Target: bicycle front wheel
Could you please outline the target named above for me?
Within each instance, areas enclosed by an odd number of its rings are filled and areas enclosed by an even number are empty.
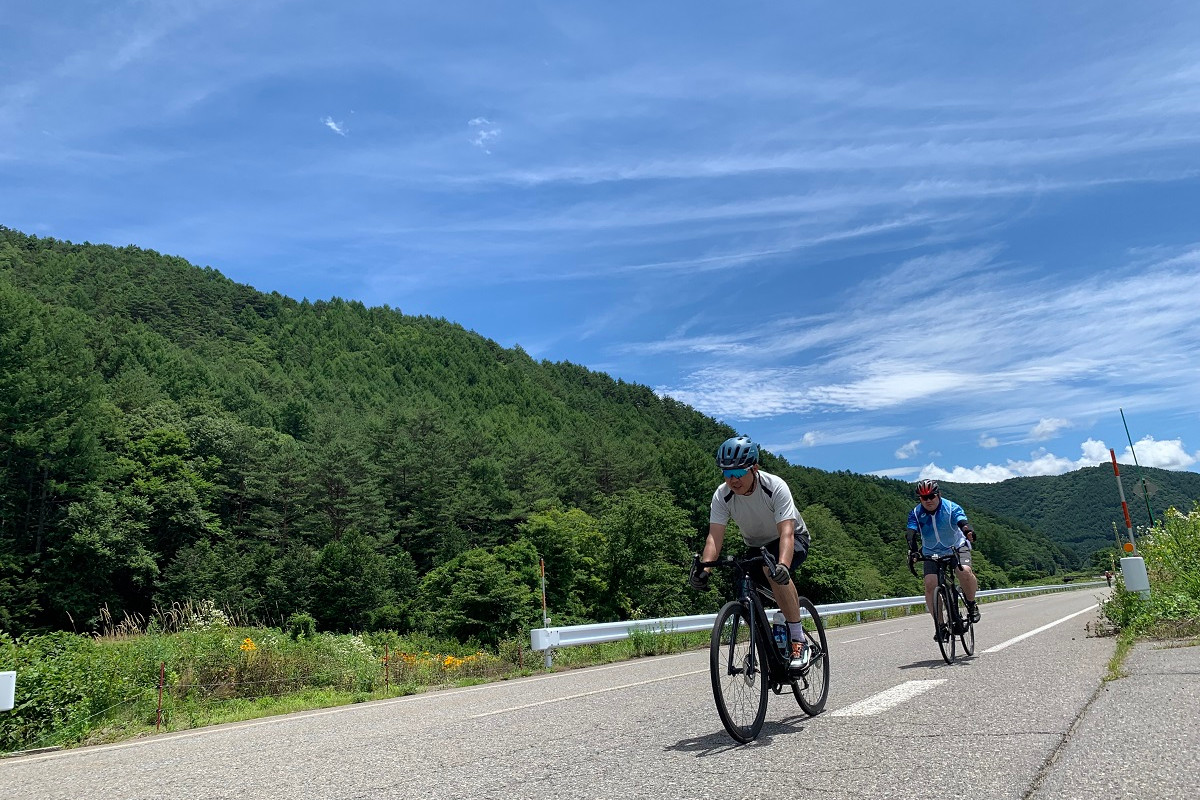
[[[954,634],[951,621],[953,617],[950,604],[951,600],[943,586],[939,585],[935,590],[934,603],[934,612],[936,629],[938,634],[938,644],[943,657],[947,664],[952,664],[955,657],[954,649],[955,645]]]
[[[730,601],[719,612],[712,631],[710,661],[712,687],[717,708],[724,727],[734,739],[740,742],[749,742],[758,736],[765,718],[768,686],[765,665],[752,634],[747,608],[738,601]]]
[[[792,677],[792,688],[799,705],[804,712],[810,716],[815,716],[823,710],[827,701],[830,667],[825,630],[820,616],[814,604],[801,595],[798,599],[801,611],[805,634],[812,654],[808,664]]]
[[[973,625],[966,605],[965,596],[961,590],[956,589],[955,593],[958,623],[961,632],[959,637],[964,653],[969,656],[974,654],[974,636]]]

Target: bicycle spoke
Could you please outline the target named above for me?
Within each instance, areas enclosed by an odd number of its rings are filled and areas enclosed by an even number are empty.
[[[801,709],[811,716],[818,715],[824,708],[827,700],[830,668],[827,642],[823,623],[814,605],[806,597],[799,597],[799,604],[801,608],[805,631],[811,650],[811,656],[808,664],[792,682],[793,692]]]
[[[711,674],[714,696],[720,717],[728,732],[738,741],[747,742],[757,736],[765,717],[767,693],[767,677],[762,668],[751,632],[747,610],[740,602],[732,601],[721,609],[713,629],[711,651]]]

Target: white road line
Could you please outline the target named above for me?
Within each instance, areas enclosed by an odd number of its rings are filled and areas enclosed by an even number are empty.
[[[984,653],[993,653],[1004,649],[1011,645],[1033,636],[1080,615],[1095,610],[1098,606],[1094,605],[1025,633],[982,651]]]
[[[869,636],[846,640],[840,643],[845,644],[854,642],[867,640],[872,638],[876,638],[905,632],[910,629],[908,627],[894,631],[890,631]]]
[[[846,716],[869,716],[878,714],[945,683],[947,679],[935,679],[931,680],[914,680],[898,685],[846,707],[832,712],[827,715],[835,717]]]
[[[590,696],[674,679],[709,672],[708,668],[697,670],[611,687],[560,697],[548,699],[526,704],[473,715],[468,719],[478,719],[490,716],[522,710],[548,704]]]

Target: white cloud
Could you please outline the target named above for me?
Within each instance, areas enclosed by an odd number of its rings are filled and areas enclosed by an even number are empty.
[[[978,441],[978,445],[982,448],[987,449],[991,449],[997,447],[999,443],[996,437],[985,434],[981,434]]]
[[[1157,441],[1151,436],[1146,436],[1134,445],[1133,451],[1137,454],[1137,462],[1143,466],[1174,470],[1183,470],[1200,461],[1200,451],[1190,455],[1185,449],[1180,439]],[[1117,460],[1127,463],[1134,463],[1133,453],[1127,445],[1124,455]]]
[[[901,429],[887,426],[868,426],[864,427],[851,427],[806,431],[796,440],[780,443],[770,442],[765,445],[773,452],[781,454],[803,448],[878,441],[894,437],[901,433]]]
[[[898,468],[894,468],[878,470],[867,473],[867,474],[880,477],[903,478],[917,474],[920,468],[918,467],[902,467]]]
[[[1083,454],[1081,461],[1087,460],[1093,465],[1111,460],[1109,450],[1103,441],[1088,438],[1081,446]]]
[[[489,144],[494,140],[499,137],[501,130],[485,117],[477,117],[468,121],[468,126],[474,129],[474,134],[471,140],[472,144],[482,149],[485,153],[490,154]]]
[[[920,469],[920,477],[967,483],[992,483],[1015,477],[1061,474],[1085,467],[1097,466],[1112,461],[1109,449],[1103,441],[1089,438],[1080,445],[1082,456],[1075,460],[1061,457],[1042,449],[1032,452],[1028,460],[1008,460],[1003,464],[988,464],[971,467],[956,466],[947,470],[931,462]],[[1137,462],[1143,466],[1174,470],[1186,469],[1200,461],[1200,451],[1189,454],[1180,439],[1158,441],[1147,435],[1133,446],[1138,455]],[[1117,455],[1118,463],[1133,464],[1135,458],[1127,445],[1123,453]]]
[[[348,132],[343,123],[334,120],[329,116],[324,116],[321,121],[324,125],[337,134],[344,137],[348,135]]]
[[[920,440],[912,440],[907,443],[895,451],[894,455],[896,459],[904,460],[913,457],[917,454],[917,448],[920,443]]]
[[[1054,437],[1058,431],[1071,425],[1070,421],[1065,419],[1044,417],[1031,429],[1030,436],[1036,441],[1046,440]]]
[[[1200,351],[1200,326],[1195,325],[1194,298],[1200,295],[1200,246],[1179,251],[1132,255],[1127,266],[1065,283],[1000,260],[997,251],[977,248],[914,259],[848,288],[835,311],[757,321],[740,330],[725,328],[719,334],[721,352],[707,351],[704,367],[663,390],[709,415],[728,416],[749,405],[740,396],[768,383],[779,392],[779,402],[761,414],[868,411],[912,414],[934,409],[935,427],[993,431],[980,440],[985,447],[1002,432],[1009,441],[1041,441],[1110,411],[1114,395],[1137,403],[1145,411],[1190,407],[1200,384],[1193,354]],[[987,325],[959,325],[952,335],[931,336],[911,319],[940,319],[948,308],[987,309]],[[695,330],[689,339],[646,343],[665,352],[712,340]],[[1123,321],[1122,336],[1112,334],[1109,311],[1119,306],[1140,309]],[[730,372],[754,375],[755,380],[738,382],[741,390],[713,377]],[[1142,375],[1155,374],[1154,392],[1147,391]],[[778,366],[787,359],[801,360],[804,365]]]

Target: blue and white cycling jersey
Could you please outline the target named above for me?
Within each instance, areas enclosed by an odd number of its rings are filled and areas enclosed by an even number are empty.
[[[942,497],[938,507],[931,515],[919,504],[909,513],[907,529],[919,532],[921,537],[923,554],[927,556],[937,556],[948,555],[954,550],[969,544],[957,524],[967,521],[965,511],[957,504]]]

